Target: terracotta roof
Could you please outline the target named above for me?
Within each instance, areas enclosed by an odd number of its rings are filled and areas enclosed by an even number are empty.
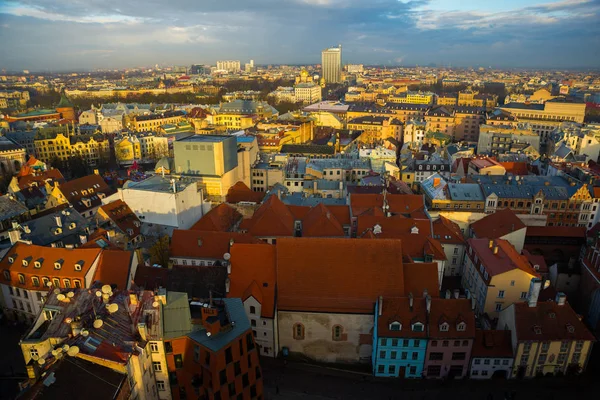
[[[464,238],[459,226],[454,222],[444,216],[440,215],[438,219],[433,222],[433,232],[434,236],[440,243],[457,244],[464,244],[465,242]]]
[[[527,227],[527,231],[526,236],[556,237],[573,237],[586,238],[586,227],[577,227],[555,226],[531,226]]]
[[[94,281],[99,281],[105,284],[115,285],[119,289],[128,289],[129,285],[128,281],[133,254],[131,251],[115,250],[104,250],[101,254],[97,270],[94,276]]]
[[[246,219],[242,221],[240,228],[247,231],[251,235],[259,237],[284,236],[294,236],[294,217],[286,205],[276,196],[270,196],[255,212],[251,219]]]
[[[193,258],[222,260],[225,253],[230,253],[230,241],[232,240],[236,243],[266,243],[248,234],[232,232],[217,232],[189,230],[183,230],[175,229],[173,233],[170,246],[170,256],[176,258]]]
[[[383,205],[383,200],[384,198],[382,194],[350,194],[350,205],[353,216],[357,216],[362,214],[366,212],[371,209],[382,209]]]
[[[120,229],[122,233],[127,235],[131,240],[141,234],[141,223],[136,215],[125,202],[120,199],[99,207],[100,216],[103,213]],[[130,229],[132,233],[127,233]]]
[[[45,181],[48,180],[56,181],[60,183],[66,182],[61,172],[57,169],[50,169],[43,172],[39,173],[35,175],[29,175],[23,176],[18,179],[18,184],[20,189],[23,189],[33,184],[34,182],[38,185],[44,185]]]
[[[222,203],[212,209],[207,213],[189,229],[191,230],[212,231],[221,231],[223,232],[232,231],[235,226],[242,218],[242,214],[240,213],[234,208],[224,203]]]
[[[403,266],[405,293],[407,294],[412,293],[414,297],[423,297],[425,289],[429,295],[433,297],[439,297],[439,290],[438,267],[437,263],[405,263]]]
[[[460,168],[462,171],[465,175],[468,174],[468,168],[470,161],[471,163],[471,158],[468,158],[464,157],[462,158],[457,158],[454,162],[452,166],[452,172],[458,172]]]
[[[499,164],[503,166],[506,170],[507,175],[508,174],[519,175],[528,175],[529,173],[528,168],[528,164],[525,162],[500,162]]]
[[[473,238],[468,240],[468,246],[473,249],[473,253],[477,255],[479,259],[484,266],[489,278],[496,276],[515,269],[519,269],[533,276],[540,276],[531,266],[525,256],[519,254],[511,243],[502,239],[494,239],[492,245],[490,249],[490,240],[486,239],[477,239]],[[494,254],[494,247],[498,248],[497,254]],[[482,272],[477,268],[478,274]],[[472,257],[469,252],[469,257]]]
[[[593,198],[600,198],[600,187],[593,187]]]
[[[261,304],[261,316],[268,318],[273,318],[275,309],[276,264],[275,246],[237,243],[231,247],[231,273],[229,274],[230,286],[228,297],[238,297],[245,301],[248,297],[252,296],[258,300]]]
[[[5,256],[0,262],[0,270],[9,270],[11,275],[11,281],[13,286],[22,287],[34,290],[40,290],[40,287],[34,287],[32,283],[31,277],[37,276],[41,282],[42,277],[54,278],[52,277],[63,278],[80,279],[83,285],[85,277],[92,265],[100,255],[102,249],[70,249],[54,247],[46,247],[26,244],[18,242],[7,252]],[[25,275],[25,284],[18,284],[18,274],[21,273]],[[61,267],[56,270],[55,263],[59,262]],[[81,270],[76,270],[76,264],[81,265]],[[41,267],[37,268],[35,265],[35,262],[39,262]],[[24,260],[29,264],[26,266],[22,265]],[[10,261],[11,257],[13,260],[12,264]]]
[[[327,205],[326,207],[335,217],[340,224],[349,226],[351,225],[350,212],[350,207],[346,205]]]
[[[522,255],[526,257],[530,265],[536,272],[541,273],[547,273],[549,270],[543,255],[535,255],[531,253],[528,250],[524,249],[522,251]],[[538,266],[537,270],[534,266]]]
[[[114,192],[106,183],[100,175],[94,174],[75,179],[62,184],[58,187],[67,200],[79,213],[101,205],[102,203],[100,196],[97,195],[102,194],[106,197]],[[82,199],[89,199],[89,206],[84,203]]]
[[[322,202],[318,204],[310,209],[310,210],[302,220],[302,235],[305,237],[345,237],[345,232],[341,224]]]
[[[375,301],[380,295],[392,297],[402,296],[404,292],[404,285],[402,265],[402,249],[400,240],[366,240],[315,238],[282,238],[277,241],[278,308],[281,310],[372,314]]]
[[[471,224],[471,230],[475,233],[476,237],[481,238],[496,239],[526,227],[524,223],[519,219],[513,210],[507,208],[488,215],[478,221]]]
[[[384,297],[382,305],[382,314],[378,316],[377,327],[379,337],[424,338],[427,336],[427,315],[426,300],[423,298],[414,298],[412,309],[410,306],[410,300],[408,297],[396,298],[388,298]],[[412,330],[412,324],[418,322],[423,323],[423,332],[417,332]],[[390,324],[394,322],[401,322],[401,330],[390,330]]]
[[[595,338],[568,303],[566,303],[562,306],[553,301],[538,302],[536,307],[529,307],[528,302],[516,303],[510,307],[514,307],[516,330],[516,336],[518,341],[545,341],[550,340],[554,341],[563,340],[595,340]],[[536,328],[539,328],[540,333],[536,333]],[[572,332],[568,331],[572,327]]]
[[[476,330],[475,339],[472,350],[471,357],[488,358],[514,358],[511,340],[511,331],[507,330]]]
[[[243,181],[239,181],[229,188],[226,198],[227,202],[232,204],[242,202],[248,202],[261,203],[265,196],[265,192],[258,192],[252,191]]]
[[[429,322],[429,336],[431,339],[440,338],[474,338],[476,329],[475,324],[475,317],[471,307],[471,300],[467,299],[450,299],[432,298]],[[456,329],[460,322],[465,322],[466,328],[463,332]],[[444,322],[448,323],[449,327],[448,331],[441,331],[440,327]]]
[[[410,187],[406,182],[398,180],[390,180],[387,189],[389,193],[394,194],[412,195],[413,193]]]
[[[421,212],[424,208],[424,197],[421,195],[393,194],[389,194],[386,196],[389,207],[389,211],[393,214],[401,214],[413,216],[414,212]]]

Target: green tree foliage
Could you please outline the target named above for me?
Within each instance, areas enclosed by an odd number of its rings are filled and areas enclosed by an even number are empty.
[[[152,264],[158,264],[166,268],[169,262],[169,252],[170,240],[168,235],[164,235],[164,236],[157,238],[156,242],[149,248],[150,259]]]

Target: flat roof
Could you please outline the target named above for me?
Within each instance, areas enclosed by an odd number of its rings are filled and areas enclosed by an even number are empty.
[[[227,135],[205,135],[197,134],[199,135],[194,135],[190,136],[177,140],[179,142],[208,142],[213,143],[218,142],[222,142],[230,138],[234,138],[233,136]]]

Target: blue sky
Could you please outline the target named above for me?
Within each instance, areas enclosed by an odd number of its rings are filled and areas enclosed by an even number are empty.
[[[115,68],[162,64],[214,63],[218,59],[254,59],[257,64],[276,63],[306,64],[319,62],[321,48],[342,43],[344,63],[396,65],[435,64],[458,66],[527,67],[538,68],[600,67],[600,0],[560,0],[556,1],[516,0],[485,1],[415,0],[172,0],[0,0],[0,67],[12,70],[73,70],[95,68]]]

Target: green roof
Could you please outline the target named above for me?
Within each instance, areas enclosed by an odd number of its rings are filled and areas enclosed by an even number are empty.
[[[19,118],[26,117],[37,116],[51,114],[57,114],[56,110],[50,109],[38,109],[25,113],[17,114],[16,118],[17,117],[21,117]]]
[[[181,292],[175,292],[169,291],[167,294],[167,303],[165,307],[163,307],[163,339],[167,340],[187,335],[192,330],[191,321],[191,316],[190,307],[188,301],[187,293]]]
[[[61,94],[61,98],[59,104],[58,102],[57,108],[63,108],[74,107],[74,106],[66,96],[65,92],[63,91]]]

